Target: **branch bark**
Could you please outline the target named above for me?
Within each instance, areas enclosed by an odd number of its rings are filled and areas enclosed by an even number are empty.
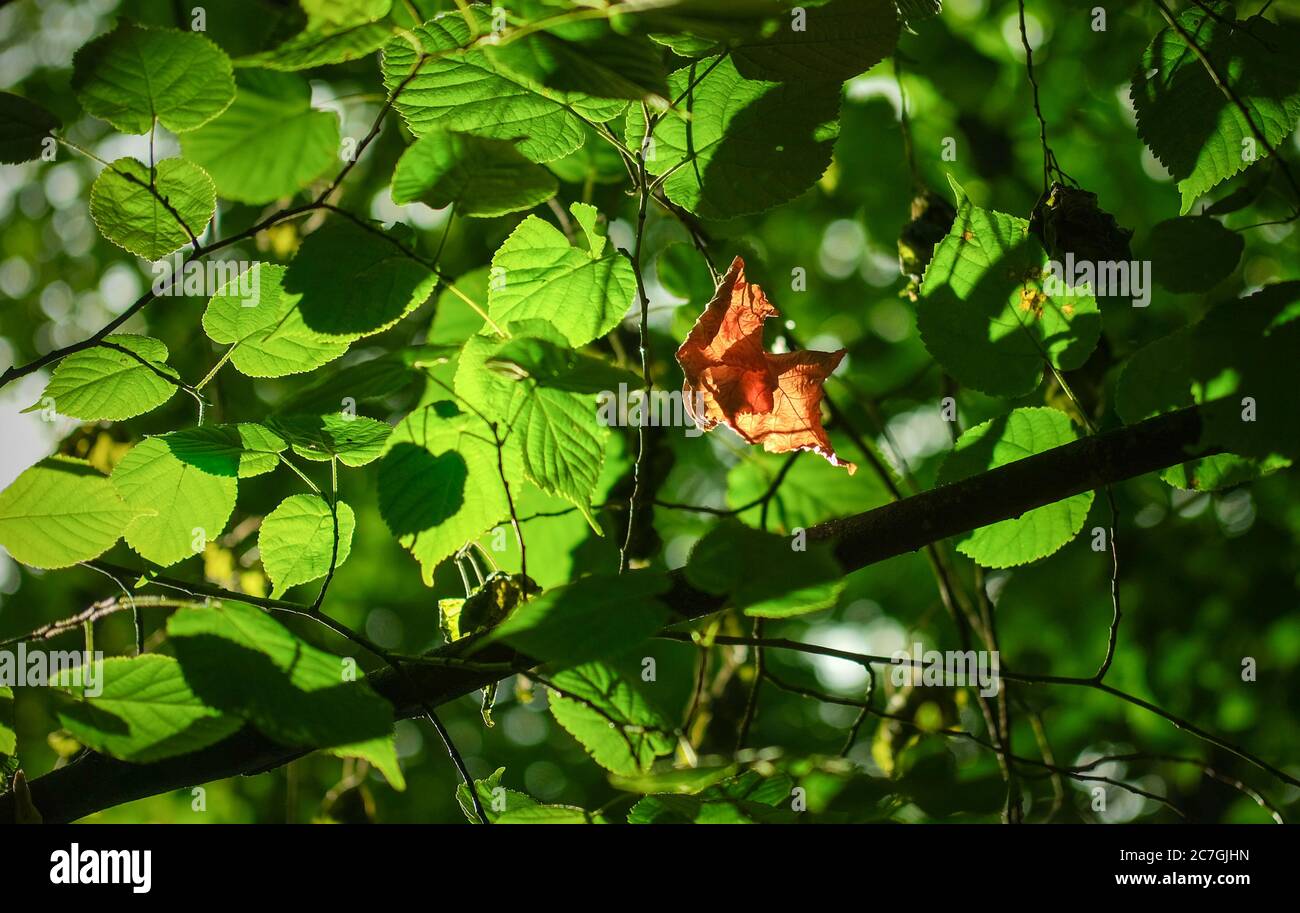
[[[1078,494],[1183,462],[1196,455],[1201,432],[1201,408],[1191,407],[1088,438],[847,518],[829,521],[807,530],[810,539],[835,542],[835,551],[847,573],[924,547],[939,540],[993,523]],[[32,800],[47,822],[67,822],[122,803],[231,776],[255,774],[275,768],[311,750],[277,745],[248,727],[228,739],[200,751],[150,764],[131,764],[93,753],[29,782]],[[469,668],[412,663],[401,676],[387,668],[367,678],[372,687],[393,705],[395,719],[420,716],[423,705],[436,706],[475,692],[497,678],[497,674]],[[696,618],[722,609],[724,600],[694,589],[677,573],[665,599],[681,620]],[[475,663],[527,666],[530,660],[502,646],[476,653]],[[13,793],[0,796],[0,822],[14,821]],[[464,644],[460,643],[431,654],[452,659]]]

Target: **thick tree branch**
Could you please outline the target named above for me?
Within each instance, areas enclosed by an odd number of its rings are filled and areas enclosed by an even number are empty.
[[[1201,423],[1201,409],[1193,407],[1084,439],[855,516],[818,525],[808,530],[809,538],[834,542],[836,553],[846,570],[856,570],[924,547],[939,540],[1024,513],[1071,496],[1186,461],[1197,452]],[[278,745],[247,729],[202,751],[147,765],[129,764],[94,753],[30,782],[31,797],[47,822],[69,821],[129,801],[236,775],[262,773],[307,752]],[[422,715],[424,706],[436,706],[476,691],[501,677],[500,672],[477,667],[493,663],[524,669],[531,661],[501,646],[475,653],[473,666],[454,664],[465,640],[431,653],[431,659],[452,660],[445,664],[422,662],[405,667],[402,676],[387,668],[368,677],[371,685],[393,705],[396,719]],[[681,619],[696,618],[722,609],[722,600],[693,588],[679,574],[665,598]],[[0,797],[0,821],[13,821],[12,794]]]

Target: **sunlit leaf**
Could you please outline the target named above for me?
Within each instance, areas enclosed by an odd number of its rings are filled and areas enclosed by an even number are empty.
[[[942,467],[940,483],[951,483],[1074,441],[1077,435],[1068,417],[1057,409],[1039,407],[1019,409],[971,428],[961,435]],[[1082,527],[1093,499],[1093,492],[1089,491],[1027,512],[1017,518],[1005,520],[956,537],[957,549],[983,566],[998,568],[1028,563],[1052,554],[1072,539]]]
[[[195,751],[226,738],[245,725],[241,717],[225,714],[204,704],[187,685],[180,665],[174,658],[155,653],[128,658],[116,657],[95,661],[93,667],[65,670],[50,684],[67,690],[78,700],[58,707],[59,722],[77,739],[95,750],[135,763],[147,763]]]
[[[237,489],[237,478],[209,474],[174,455],[163,437],[145,439],[131,449],[115,468],[110,481],[127,506],[139,514],[125,530],[126,542],[143,557],[161,566],[167,566],[202,551],[205,544],[220,535],[234,508]]]
[[[168,401],[177,392],[179,379],[174,369],[167,365],[168,350],[164,343],[150,337],[116,334],[105,338],[103,344],[71,355],[58,364],[40,400],[26,411],[44,408],[47,404],[60,414],[89,421],[126,419],[152,410]]]
[[[283,196],[290,196],[327,170],[339,158],[339,123],[336,113],[312,109],[309,83],[293,75],[261,70],[241,70],[237,77],[237,94],[233,103],[221,115],[199,129],[181,136],[183,155],[204,168],[212,178],[221,197],[249,203],[266,203]]]
[[[148,132],[155,119],[167,128],[178,133],[198,128],[221,113],[232,101],[235,91],[231,62],[224,52],[200,33],[138,25],[122,18],[115,29],[79,49],[73,59],[72,87],[85,111],[127,133],[142,134]]]
[[[191,242],[192,238],[202,234],[215,212],[215,187],[210,177],[199,166],[183,159],[173,158],[160,161],[151,176],[149,167],[133,158],[121,158],[102,170],[91,189],[90,212],[101,233],[115,244],[147,260],[158,259]]]
[[[17,561],[38,568],[66,567],[98,557],[117,542],[138,512],[122,499],[107,478],[83,460],[54,456],[26,470],[0,494],[0,542]]]

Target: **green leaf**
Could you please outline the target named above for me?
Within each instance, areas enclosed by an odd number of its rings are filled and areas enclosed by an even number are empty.
[[[350,221],[336,218],[306,238],[284,276],[283,287],[287,292],[303,296],[298,306],[306,326],[317,332],[331,336],[354,337],[374,334],[393,325],[425,301],[437,283],[437,275],[430,269],[401,250],[410,232],[368,230]]]
[[[339,148],[339,119],[335,113],[311,108],[311,90],[306,80],[290,74],[264,70],[241,70],[237,78],[238,89],[234,102],[220,116],[199,129],[180,137],[184,156],[200,165],[210,174],[221,196],[241,202],[259,204],[290,196],[326,171],[337,160]]]
[[[547,592],[522,604],[481,643],[504,642],[529,656],[564,668],[600,658],[608,659],[620,656],[641,645],[665,625],[669,615],[668,607],[659,599],[669,588],[669,580],[661,573],[644,570],[622,574],[589,576]]]
[[[1259,459],[1224,453],[1190,461],[1161,471],[1160,478],[1169,485],[1179,489],[1197,491],[1213,491],[1232,487],[1253,481],[1292,465],[1291,459],[1275,454]]]
[[[897,5],[900,18],[909,29],[919,22],[925,21],[940,14],[942,7],[942,0],[898,0]]]
[[[230,361],[243,374],[255,377],[276,377],[313,370],[341,356],[347,351],[350,339],[321,334],[307,326],[301,310],[302,295],[284,291],[285,266],[256,262],[249,270],[222,286],[210,300],[202,320],[205,332],[214,342],[235,346]]]
[[[377,762],[395,789],[404,788],[392,745],[392,707],[374,692],[364,680],[355,680],[355,661],[327,653],[309,645],[261,610],[229,601],[210,607],[179,610],[168,619],[167,631],[188,684],[206,705],[246,718],[270,738],[283,744],[315,748],[324,747],[333,754],[362,757]]]
[[[558,92],[613,99],[647,100],[661,104],[666,101],[667,89],[661,52],[645,38],[617,34],[606,21],[580,20],[560,23],[498,46],[486,45],[487,58],[503,70]]]
[[[521,518],[541,516],[522,525],[526,541],[527,570],[530,576],[546,589],[564,585],[595,568],[617,567],[619,547],[622,543],[613,517],[607,513],[596,516],[607,534],[602,536],[595,533],[586,517],[568,501],[543,491],[535,485],[522,485],[513,489],[517,512]],[[591,496],[594,503],[609,500],[612,490],[631,468],[623,438],[611,434],[610,448],[601,478]],[[500,525],[486,532],[478,541],[482,547],[489,549],[500,567],[515,571],[521,568],[518,543],[508,525]]]
[[[568,347],[546,339],[534,337],[513,337],[497,348],[495,354],[487,358],[484,363],[488,369],[518,380],[528,379],[542,387],[575,393],[598,393],[618,390],[620,384],[632,388],[640,387],[642,380],[637,374],[600,358],[577,352]]]
[[[670,174],[662,184],[669,199],[702,218],[719,219],[760,212],[795,198],[816,183],[829,166],[838,128],[841,86],[834,82],[797,83],[744,79],[732,58],[706,58],[673,73],[668,82],[672,98],[684,97],[677,107],[690,116],[667,113],[655,129],[653,147],[648,153],[647,169],[654,175]],[[626,141],[631,149],[641,148],[645,137],[645,120],[642,112],[634,107],[627,116]]]
[[[487,301],[490,271],[490,266],[484,265],[461,275],[441,291],[436,300],[433,320],[427,340],[431,344],[450,345],[459,349],[464,342],[484,329],[485,323],[480,307],[472,307],[465,299],[478,303]],[[460,294],[450,291],[453,285]]]
[[[580,148],[560,158],[547,162],[545,166],[562,181],[579,185],[620,184],[627,179],[627,170],[619,151],[611,144],[601,139],[588,127],[585,141]]]
[[[717,524],[693,547],[684,575],[692,585],[705,592],[728,597],[728,603],[751,616],[779,618],[805,614],[833,607],[844,587],[844,572],[828,548],[815,544],[797,550],[798,540],[753,529],[733,520]]]
[[[509,512],[505,491],[498,469],[498,454],[489,429],[478,417],[462,413],[450,402],[438,402],[412,412],[392,430],[378,472],[379,511],[394,536],[420,563],[426,584],[432,584],[435,567],[465,544],[498,524]],[[507,446],[502,453],[506,478],[516,490],[523,473],[517,450]]]
[[[420,200],[435,208],[453,205],[460,214],[478,217],[491,217],[529,209],[553,197],[557,190],[557,182],[550,172],[522,156],[511,142],[435,129],[428,131],[403,153],[394,172],[392,187],[393,202],[400,205]]]
[[[197,427],[167,434],[163,438],[172,454],[182,461],[211,475],[248,478],[273,471],[280,463],[280,454],[289,445],[281,437],[262,425],[254,423],[233,424]]]
[[[600,475],[609,436],[607,429],[600,424],[594,396],[518,382],[507,374],[489,369],[486,364],[504,345],[496,337],[476,336],[467,341],[461,355],[455,378],[456,393],[480,412],[509,430],[510,442],[521,451],[526,476],[545,491],[563,496],[581,509],[596,533],[601,532],[591,512],[591,494]],[[537,320],[509,324],[513,332],[544,332],[560,339],[554,329]],[[530,337],[514,336],[516,340]]]
[[[663,0],[652,5],[642,4],[615,5],[609,8],[612,25],[621,32],[682,33],[677,35],[655,34],[656,40],[666,41],[673,39],[671,46],[677,48],[688,38],[709,39],[714,43],[738,38],[771,33],[780,23],[789,21],[790,3],[786,0]]]
[[[1249,119],[1223,94],[1198,57],[1175,30],[1168,27],[1157,34],[1145,52],[1132,82],[1130,95],[1136,111],[1139,135],[1177,181],[1182,200],[1181,213],[1188,213],[1199,196],[1268,154],[1251,129],[1252,122],[1275,149],[1291,134],[1300,119],[1300,58],[1289,50],[1300,45],[1300,28],[1292,23],[1273,23],[1259,16],[1238,22],[1233,5],[1213,2],[1208,11],[1193,5],[1177,19],[1247,110]]]
[[[393,26],[385,21],[337,26],[324,25],[306,30],[270,50],[240,58],[235,62],[238,67],[257,67],[282,71],[295,71],[341,63],[362,58],[374,52],[393,34]]]
[[[626,315],[636,293],[635,277],[629,262],[610,245],[598,225],[599,214],[594,207],[576,202],[569,207],[581,232],[578,246],[571,245],[561,231],[535,215],[527,218],[515,229],[493,256],[492,267],[496,281],[489,285],[488,314],[499,324],[534,318],[546,319],[566,336],[572,346],[580,346],[611,331]]]
[[[529,394],[526,388],[519,387],[515,397],[519,404],[511,427],[518,436],[527,477],[545,491],[560,495],[578,506],[596,533],[602,534],[591,511],[591,494],[600,475],[609,433],[597,423],[593,404],[588,397],[540,388]]]
[[[14,164],[38,159],[45,150],[46,142],[62,124],[57,117],[33,101],[7,92],[0,92],[0,162]]]
[[[1047,407],[1018,409],[969,429],[959,437],[952,452],[945,460],[939,475],[940,484],[951,483],[1077,440],[1071,421],[1063,412]],[[1015,519],[1001,521],[956,537],[957,550],[986,567],[1001,568],[1029,563],[1054,553],[1072,539],[1081,529],[1093,500],[1093,492],[1089,491],[1027,512]]]
[[[1153,416],[1194,404],[1198,400],[1194,394],[1190,363],[1193,328],[1182,328],[1136,351],[1126,362],[1115,386],[1115,410],[1125,423],[1132,424]],[[1208,491],[1228,487],[1250,481],[1291,464],[1289,460],[1278,457],[1256,460],[1224,452],[1164,469],[1159,476],[1168,484],[1181,489]]]
[[[121,420],[148,412],[167,402],[177,390],[178,375],[166,362],[169,354],[165,343],[149,337],[117,334],[106,337],[101,345],[71,355],[59,362],[40,400],[25,412],[43,408],[48,402],[59,414],[88,421]]]
[[[146,439],[131,449],[116,466],[111,477],[113,486],[127,506],[139,514],[126,528],[125,537],[128,544],[146,559],[165,567],[202,551],[206,542],[213,541],[222,532],[235,504],[238,481],[232,477],[211,475],[175,457],[163,436]]]
[[[651,795],[637,802],[628,813],[628,824],[676,823],[713,824],[792,823],[794,812],[787,806],[795,784],[789,776],[781,774],[766,778],[751,770],[713,785],[696,795]]]
[[[323,577],[329,572],[333,558],[336,567],[342,565],[349,555],[356,517],[351,507],[342,501],[337,502],[338,547],[335,560],[335,523],[329,504],[320,496],[313,494],[298,494],[284,499],[264,520],[259,532],[258,545],[264,567],[273,585],[272,597],[278,598],[291,587]]]
[[[496,824],[585,824],[608,823],[602,816],[575,806],[547,804],[540,803],[526,794],[500,786],[505,770],[503,766],[487,778],[473,781],[480,801],[491,823]],[[480,823],[467,784],[459,783],[456,789],[457,802],[471,823]]]
[[[599,812],[590,812],[577,806],[539,803],[531,806],[510,809],[507,799],[507,811],[497,816],[494,822],[500,824],[527,825],[563,825],[606,824],[611,823]]]
[[[753,504],[739,517],[752,525],[760,524],[762,509],[756,502],[762,499],[780,476],[780,484],[771,498],[768,509],[770,528],[789,533],[799,528],[805,529],[831,518],[859,513],[878,507],[892,500],[891,494],[873,474],[862,473],[852,476],[828,466],[822,461],[799,458],[781,475],[789,456],[751,453],[729,472],[727,480],[727,506],[734,509]]]
[[[91,188],[90,213],[102,235],[113,243],[147,260],[157,260],[189,243],[192,237],[201,234],[215,213],[215,188],[211,179],[200,167],[183,159],[173,158],[158,162],[151,189],[149,168],[134,158],[120,158],[101,171]]]
[[[1095,299],[1080,288],[1073,294],[1047,295],[1044,271],[1046,255],[1028,231],[1028,221],[974,206],[956,184],[959,211],[949,234],[937,246],[925,274],[916,318],[923,342],[934,357],[963,384],[994,396],[1018,396],[1032,391],[1042,379],[1045,358],[1064,371],[1078,368],[1085,362],[1099,340],[1101,323]]]
[[[1244,250],[1244,239],[1242,235],[1225,227],[1215,219],[1207,216],[1179,218],[1163,221],[1153,227],[1147,244],[1153,279],[1169,291],[1181,293],[1206,291],[1225,279],[1234,271]]]
[[[700,766],[661,770],[633,777],[622,777],[615,775],[609,776],[610,785],[621,791],[644,794],[661,793],[684,795],[694,795],[734,775],[738,766],[733,763],[715,762],[705,762]]]
[[[791,81],[806,85],[820,80],[840,83],[865,71],[892,54],[899,38],[899,23],[893,0],[835,0],[826,4],[807,8],[801,30],[794,30],[792,20],[786,19],[772,35],[742,40],[730,52],[738,70],[746,79]]]
[[[404,791],[406,787],[405,779],[396,750],[395,738],[391,733],[326,749],[327,753],[342,758],[356,758],[364,760],[380,772],[391,787],[398,791]]]
[[[96,661],[90,669],[63,670],[50,684],[66,689],[78,700],[57,708],[60,724],[78,740],[92,749],[132,763],[149,763],[199,750],[230,736],[244,725],[243,720],[205,705],[188,686],[179,663],[167,655],[147,654],[129,658],[115,657]]]
[[[461,50],[474,39],[459,10],[437,15],[412,33],[427,56],[411,77],[420,59],[405,35],[396,37],[383,47],[381,66],[385,85],[391,94],[404,84],[394,103],[414,135],[421,136],[435,126],[501,140],[518,140],[518,150],[533,162],[548,162],[579,149],[587,136],[583,119],[604,122],[617,115],[625,103],[554,90],[499,66],[483,49]],[[491,31],[490,13],[480,5],[469,6],[475,16],[480,36]]]
[[[659,281],[671,294],[688,302],[708,301],[715,292],[715,283],[702,255],[688,242],[675,242],[667,245],[660,251],[655,263],[655,272]]]
[[[1296,391],[1300,386],[1296,355],[1300,350],[1300,282],[1292,281],[1270,286],[1246,298],[1221,304],[1212,309],[1193,330],[1190,354],[1191,369],[1205,406],[1202,424],[1202,443],[1217,445],[1233,453],[1263,459],[1300,458],[1300,424],[1296,420]]]
[[[513,575],[498,570],[489,573],[482,583],[467,596],[460,598],[445,598],[438,601],[440,628],[445,640],[450,642],[489,630],[500,623],[531,596],[539,595],[542,591],[531,578],[518,574]]]
[[[606,664],[593,662],[558,673],[550,679],[554,687],[549,698],[550,711],[562,727],[578,740],[598,764],[616,774],[629,777],[648,772],[657,757],[669,754],[676,748],[677,738],[666,718],[627,680]]]
[[[125,133],[142,134],[150,130],[155,119],[174,133],[196,129],[220,114],[233,100],[235,89],[230,58],[202,34],[174,29],[140,26],[122,18],[115,29],[79,49],[73,59],[72,87],[86,112],[108,122]]]
[[[1182,328],[1147,345],[1130,356],[1116,382],[1115,393],[1115,410],[1125,424],[1134,424],[1156,415],[1194,404],[1188,360],[1191,328]]]
[[[388,424],[374,419],[345,412],[320,415],[290,415],[276,416],[270,420],[271,427],[291,443],[296,454],[309,460],[324,462],[335,459],[349,467],[361,467],[377,459],[384,451],[384,446],[392,430]]]
[[[344,26],[359,23],[372,22],[387,15],[392,5],[392,0],[300,0],[300,5],[307,14],[309,27],[332,26]]]
[[[16,755],[17,747],[17,735],[14,726],[14,694],[12,688],[7,686],[0,686],[0,773],[8,777],[13,772],[8,768]]]
[[[36,568],[62,568],[96,558],[115,544],[136,514],[120,497],[108,479],[84,461],[55,455],[24,471],[0,495],[0,543],[16,561]]]
[[[349,399],[355,404],[366,401],[380,400],[400,392],[412,384],[419,374],[414,368],[414,363],[423,357],[437,358],[445,351],[439,346],[412,347],[332,370],[329,374],[318,377],[280,403],[277,410],[283,414],[322,414],[341,411],[348,406]]]

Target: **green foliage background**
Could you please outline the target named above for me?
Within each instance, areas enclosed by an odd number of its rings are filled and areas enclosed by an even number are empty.
[[[1300,499],[1294,471],[1213,492],[1179,490],[1152,474],[1115,487],[1124,624],[1109,681],[1300,775]],[[846,82],[831,165],[809,190],[776,207],[705,222],[719,267],[739,253],[807,348],[848,348],[846,367],[828,387],[862,429],[888,428],[922,488],[934,485],[951,442],[936,405],[950,390],[922,341],[896,251],[915,188],[898,116],[899,82],[888,59]],[[950,0],[941,14],[904,28],[897,49],[918,182],[951,201],[950,176],[976,205],[1027,219],[1041,193],[1042,152],[1013,1]],[[1110,5],[1104,32],[1091,28],[1093,2],[1028,3],[1042,113],[1058,163],[1133,235],[1135,257],[1154,250],[1157,226],[1182,212],[1179,190],[1139,137],[1128,97],[1136,66],[1163,23],[1154,5]],[[857,711],[764,686],[745,764],[767,778],[783,771],[808,788],[811,813],[854,820],[997,820],[1004,792],[992,754],[970,745],[869,721],[849,754],[852,772],[834,762]],[[99,236],[86,203],[99,164],[63,146],[55,160],[0,168],[0,362],[19,364],[91,334],[149,286],[147,264]],[[386,822],[463,821],[455,770],[431,728],[402,720],[395,731],[407,787],[402,793],[354,761],[319,752],[271,773],[207,784],[207,812],[193,813],[188,791],[147,798],[94,815],[96,821],[249,822],[371,819]],[[1091,676],[1105,652],[1111,613],[1109,554],[1092,550],[1088,530],[1109,524],[1105,497],[1093,498],[1080,534],[1049,557],[982,577],[995,600],[1002,655],[1018,672]],[[437,600],[465,595],[456,573],[437,572],[431,588],[382,518],[383,468],[341,472],[339,495],[356,514],[350,554],[329,588],[329,614],[392,651],[415,654],[441,643]],[[598,809],[621,821],[638,794],[618,787],[538,700],[527,704],[505,683],[488,729],[472,696],[439,710],[475,778],[506,768],[501,784],[543,802]],[[110,159],[149,151],[80,109],[71,86],[71,53],[122,15],[142,24],[187,27],[168,1],[19,2],[0,10],[0,69],[9,90],[49,107],[78,144]],[[1102,307],[1106,357],[1072,375],[1105,428],[1117,426],[1115,379],[1137,350],[1201,319],[1213,306],[1300,276],[1294,222],[1241,231],[1242,254],[1206,287],[1179,293],[1157,285],[1149,308]],[[918,641],[942,649],[958,646],[924,556],[918,552],[849,575],[831,610],[765,624],[764,634],[883,654]],[[392,116],[343,184],[338,207],[412,229],[406,241],[472,297],[487,301],[488,267],[527,212],[473,218],[391,201],[389,184],[412,135]],[[1300,794],[1146,713],[1091,689],[1032,688],[1016,692],[1040,714],[1059,764],[1130,752],[1192,756],[1264,789],[1289,818]],[[622,513],[600,505],[628,499],[634,438],[613,434],[603,467],[572,486],[592,495],[592,524],[575,511],[525,522],[529,573],[544,587],[617,569]],[[387,352],[462,341],[477,325],[458,299],[441,289],[396,325],[353,343],[346,357],[309,376],[254,378],[225,367],[205,390],[221,421],[256,421],[318,377]],[[784,459],[672,429],[654,434],[644,467],[662,501],[724,508],[759,497]],[[5,482],[51,451],[109,460],[143,436],[193,426],[195,402],[183,394],[137,418],[96,427],[20,414],[44,389],[36,376],[4,389]],[[680,223],[654,208],[644,234],[652,297],[651,370],[660,388],[674,390],[680,375],[671,356],[713,288]],[[253,555],[255,521],[302,488],[285,472],[240,479],[237,505],[220,543],[169,572],[270,594]],[[0,578],[0,639],[65,617],[116,590],[90,569],[32,573],[5,558]],[[804,454],[765,513],[769,528],[784,532],[890,500],[868,471],[850,478]],[[561,206],[586,202],[610,219],[610,244],[630,245],[637,207],[617,155],[590,132],[582,149],[551,164]],[[1098,772],[1168,797],[1198,821],[1269,821],[1266,810],[1192,766],[1146,760],[1113,763]],[[387,91],[376,53],[306,71],[316,106],[341,112],[341,136],[363,137]],[[303,29],[303,13],[289,4],[231,0],[208,6],[207,35],[233,58],[262,52]],[[179,377],[203,378],[224,349],[200,333],[206,297],[160,299],[125,329],[164,340]],[[23,689],[14,704],[19,755],[30,776],[67,762],[55,697]],[[712,515],[660,507],[635,542],[635,557],[658,569],[684,566],[692,545],[719,524]],[[729,755],[745,706],[750,668],[734,648],[716,648],[728,672],[719,677],[702,755]],[[691,700],[698,650],[686,644],[651,640],[658,681],[642,688],[674,726]],[[1220,219],[1230,229],[1287,217],[1292,205],[1282,177],[1265,162],[1215,188],[1193,212],[1242,187],[1261,188],[1253,203]],[[865,683],[854,664],[769,650],[765,661],[779,678],[857,699]],[[1175,821],[1161,805],[1108,786],[1106,812],[1093,810],[1090,784],[1066,782],[1058,820]],[[957,394],[964,429],[1024,407],[1070,408],[1050,378],[1022,397],[994,398],[964,387]],[[320,213],[241,242],[230,256],[286,264]],[[898,699],[898,713],[945,725],[973,723],[969,701],[947,694]],[[363,411],[390,424],[439,398],[438,380],[397,389]],[[242,231],[270,210],[219,195],[218,237]],[[636,330],[631,320],[609,337],[590,350],[635,372]],[[133,628],[126,612],[97,624],[96,647],[129,656]],[[324,650],[374,660],[306,621],[285,623]],[[522,515],[568,510],[571,503],[535,490],[521,497]],[[1043,817],[1053,800],[1048,780],[1028,780],[1030,819]],[[419,0],[394,5],[393,17],[429,17],[456,4]],[[725,200],[772,192],[759,183],[725,185]],[[1016,749],[1034,756],[1034,734],[1020,711]],[[1173,273],[1205,258],[1176,243]],[[161,129],[156,142],[171,156],[192,150]],[[953,556],[963,586],[977,586],[973,562]],[[162,645],[165,620],[148,614],[149,646]],[[524,192],[545,195],[550,179],[530,170]],[[639,682],[641,649],[615,663]],[[720,630],[747,635],[751,623],[735,613]],[[1283,158],[1297,161],[1295,131],[1277,143]],[[781,120],[750,124],[781,143]],[[642,820],[670,818],[673,810],[639,805]],[[1243,657],[1258,661],[1258,680],[1242,682]],[[537,204],[528,218],[557,224],[553,209]],[[1270,18],[1300,15],[1295,4],[1277,2]],[[807,271],[807,291],[791,289],[792,270]],[[139,565],[124,544],[106,557]],[[832,422],[836,449],[857,456]],[[430,369],[442,384],[453,382],[451,366]],[[288,594],[310,603],[317,582]],[[940,158],[947,137],[955,140],[955,160]],[[347,275],[321,282],[340,295]],[[321,465],[299,462],[324,485]],[[513,547],[500,563],[519,569]],[[485,145],[479,156],[514,154]],[[739,518],[759,526],[757,507]]]

